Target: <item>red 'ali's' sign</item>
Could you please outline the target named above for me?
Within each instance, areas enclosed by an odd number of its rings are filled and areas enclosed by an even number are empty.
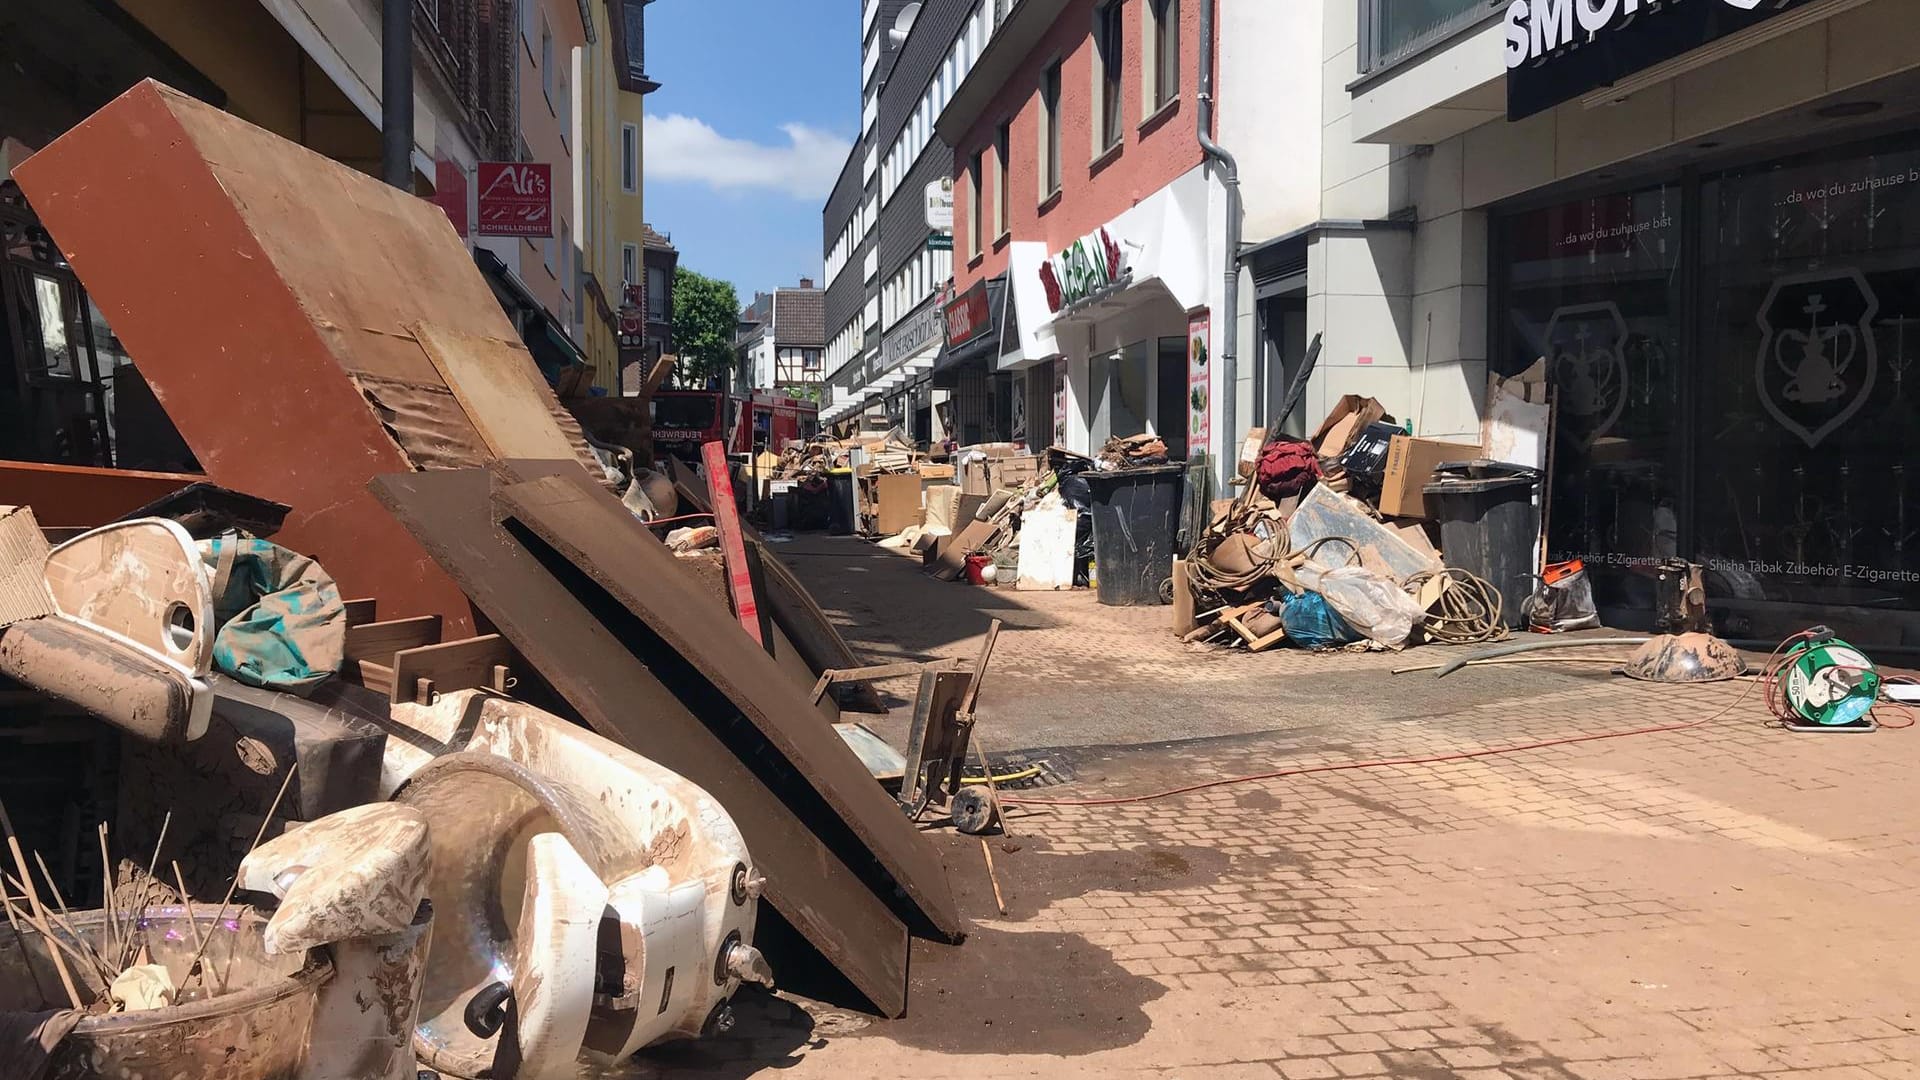
[[[945,307],[945,339],[948,347],[952,348],[968,342],[987,330],[991,320],[985,280],[980,280]]]
[[[551,167],[548,163],[518,162],[483,162],[478,165],[478,235],[490,236],[548,237],[553,235]]]

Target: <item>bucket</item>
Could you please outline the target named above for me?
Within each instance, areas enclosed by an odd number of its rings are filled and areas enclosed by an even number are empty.
[[[993,562],[992,557],[987,555],[968,555],[966,559],[966,576],[969,583],[975,585],[983,585],[987,584],[984,574],[984,569]]]

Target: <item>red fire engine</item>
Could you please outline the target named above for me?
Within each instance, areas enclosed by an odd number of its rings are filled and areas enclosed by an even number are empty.
[[[669,454],[690,462],[698,459],[702,443],[723,440],[729,453],[746,454],[762,446],[776,452],[790,440],[804,440],[818,431],[818,404],[771,393],[756,393],[749,396],[732,395],[716,390],[664,389],[656,392],[652,400],[653,437],[657,454]]]

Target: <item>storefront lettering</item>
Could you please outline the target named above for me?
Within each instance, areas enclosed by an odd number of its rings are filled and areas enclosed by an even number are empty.
[[[1039,272],[1051,312],[1056,313],[1121,280],[1127,269],[1126,255],[1104,227],[1103,228],[1082,238],[1041,265]]]
[[[1579,232],[1568,232],[1560,242],[1561,247],[1571,247],[1594,244],[1607,240],[1636,236],[1649,232],[1670,228],[1673,223],[1670,215],[1664,213],[1657,218],[1643,222],[1631,222],[1610,227]]]
[[[1920,183],[1920,168],[1912,168],[1850,181],[1841,180],[1820,187],[1797,189],[1789,192],[1775,202],[1776,208],[1821,201],[1853,194],[1859,194],[1911,183]]]
[[[1767,0],[1512,0],[1505,15],[1506,65],[1510,70],[1581,42],[1575,31],[1576,24],[1589,42],[1603,33],[1630,25],[1638,14],[1656,15],[1688,3],[1716,3],[1741,11],[1755,11]]]

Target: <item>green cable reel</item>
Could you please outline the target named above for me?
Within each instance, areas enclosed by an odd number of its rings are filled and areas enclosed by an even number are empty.
[[[1878,700],[1882,679],[1870,659],[1852,645],[1827,633],[1796,644],[1785,656],[1779,676],[1786,705],[1807,723],[1825,728],[1860,724]]]

